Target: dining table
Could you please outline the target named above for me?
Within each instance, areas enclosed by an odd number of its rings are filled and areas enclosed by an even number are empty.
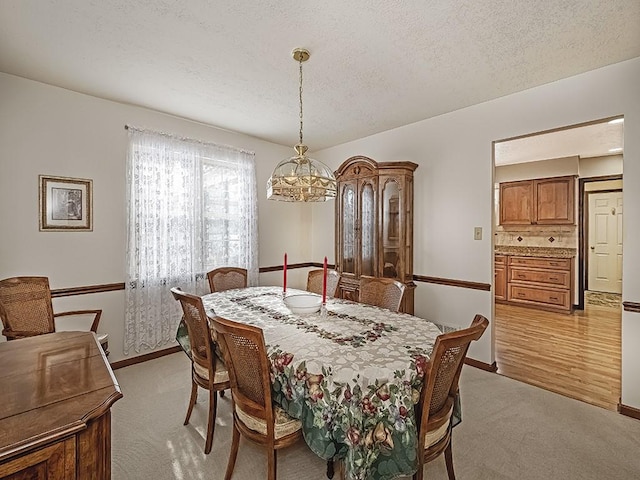
[[[308,446],[315,454],[328,461],[339,460],[343,461],[346,478],[357,480],[386,480],[413,473],[418,469],[417,448],[418,442],[415,408],[425,377],[427,363],[438,335],[455,329],[415,316],[338,298],[329,298],[318,312],[306,314],[294,313],[286,306],[282,287],[260,287],[235,289],[204,295],[202,299],[207,314],[259,327],[263,332],[271,367],[272,399],[291,416],[301,420],[304,438]],[[453,424],[460,422],[460,404],[456,402]],[[310,294],[301,290],[287,289],[286,296]],[[177,338],[184,346],[185,332]],[[210,331],[215,341],[215,331]]]

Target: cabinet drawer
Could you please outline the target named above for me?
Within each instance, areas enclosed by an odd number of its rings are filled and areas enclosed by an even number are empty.
[[[542,284],[554,287],[565,288],[570,288],[570,273],[566,271],[536,270],[514,267],[509,270],[509,282],[522,282]]]
[[[560,258],[538,257],[525,257],[509,256],[509,265],[514,266],[524,266],[538,268],[548,268],[556,270],[570,270],[571,266],[571,258]]]
[[[569,291],[556,290],[541,288],[530,286],[523,286],[509,283],[508,296],[508,301],[534,304],[558,308],[570,309],[570,302]]]
[[[494,264],[497,265],[505,265],[506,263],[506,256],[504,255],[495,255],[494,258]]]

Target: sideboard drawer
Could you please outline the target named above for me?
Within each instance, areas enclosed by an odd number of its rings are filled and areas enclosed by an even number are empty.
[[[509,264],[512,266],[520,266],[537,268],[561,270],[571,270],[571,258],[560,258],[538,257],[525,257],[509,256]]]
[[[556,287],[570,288],[571,283],[570,272],[566,271],[536,270],[513,267],[509,270],[509,282],[526,282],[530,283],[543,284],[547,286]]]
[[[565,290],[555,290],[542,288],[538,288],[531,286],[524,286],[513,284],[509,284],[508,295],[508,300],[513,302],[530,303],[544,306],[555,307],[560,307],[566,309],[570,309],[570,302],[569,291]]]

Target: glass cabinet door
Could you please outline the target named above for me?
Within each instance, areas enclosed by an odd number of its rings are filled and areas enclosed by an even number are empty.
[[[366,183],[363,187],[361,195],[361,264],[361,275],[375,276],[375,214],[374,189],[372,183]]]
[[[392,278],[397,278],[400,274],[400,243],[401,239],[400,230],[399,191],[398,183],[394,180],[386,182],[383,190],[382,199],[382,241],[383,255],[382,276]]]
[[[342,191],[342,195],[340,200],[342,204],[342,264],[341,268],[343,273],[355,273],[355,259],[356,221],[355,190],[353,184],[347,184]]]

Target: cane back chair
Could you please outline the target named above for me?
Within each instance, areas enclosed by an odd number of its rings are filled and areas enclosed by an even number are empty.
[[[243,288],[247,286],[247,270],[243,268],[231,267],[221,267],[208,272],[207,275],[210,287],[210,291],[213,293],[238,288]]]
[[[177,288],[172,288],[171,291],[175,299],[180,302],[183,312],[183,319],[187,327],[191,354],[192,367],[191,371],[192,385],[190,399],[184,425],[188,424],[193,409],[197,399],[198,387],[209,391],[209,409],[204,453],[207,454],[211,451],[215,426],[215,420],[217,409],[217,392],[230,388],[229,376],[226,366],[216,352],[215,344],[211,338],[208,321],[201,298],[197,296],[188,294]]]
[[[376,306],[390,310],[394,312],[398,312],[402,303],[405,289],[405,285],[398,281],[391,278],[366,276],[360,276],[359,299],[360,302]]]
[[[80,321],[69,322],[67,318],[61,319],[63,317],[79,316],[93,318],[88,330],[94,332],[105,353],[108,354],[108,333],[97,334],[102,310],[77,310],[57,313],[53,312],[52,300],[48,277],[23,276],[8,278],[0,281],[0,319],[3,325],[2,334],[9,340],[50,333],[57,331],[74,330],[79,327]],[[84,324],[80,330],[87,330]]]
[[[228,366],[234,407],[233,418],[233,439],[225,479],[230,480],[234,469],[239,445],[240,436],[267,448],[267,460],[268,480],[275,480],[277,467],[277,450],[292,445],[302,437],[301,422],[288,416],[280,407],[273,406],[271,393],[270,364],[267,354],[262,331],[256,327],[242,324],[218,317],[213,317],[212,322]]]
[[[453,464],[451,441],[452,424],[451,420],[458,389],[459,378],[466,354],[471,342],[480,338],[489,324],[486,318],[478,314],[474,318],[470,326],[465,329],[443,334],[437,337],[425,374],[426,382],[422,389],[419,402],[416,408],[416,416],[419,427],[418,432],[418,451],[419,467],[412,479],[423,480],[424,465],[444,453],[446,466],[449,480],[455,480]]]
[[[316,269],[308,272],[306,291],[322,295],[323,283],[323,269]],[[335,270],[327,270],[327,278],[326,293],[327,297],[334,297],[338,287],[340,279],[340,274]]]

